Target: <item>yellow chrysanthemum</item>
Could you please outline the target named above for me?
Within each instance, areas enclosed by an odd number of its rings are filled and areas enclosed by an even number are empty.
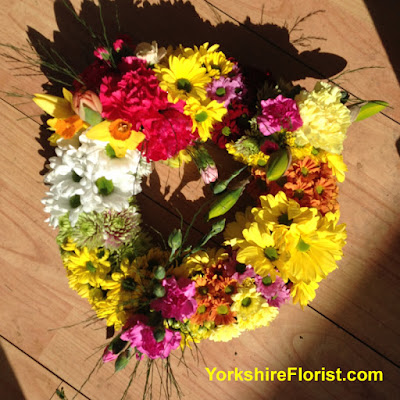
[[[121,158],[125,156],[127,150],[134,150],[145,139],[145,135],[141,132],[133,131],[130,123],[120,119],[112,121],[106,120],[96,125],[86,132],[86,136],[90,139],[108,142],[114,151],[115,152],[115,156]]]
[[[235,217],[236,221],[228,223],[223,233],[225,241],[223,245],[229,245],[234,247],[242,241],[244,240],[243,233],[242,235],[243,230],[249,227],[254,220],[254,218],[250,207],[248,207],[245,212],[246,213],[240,212],[236,212]]]
[[[299,303],[303,309],[309,303],[314,299],[316,295],[315,291],[319,286],[317,282],[312,281],[308,284],[303,282],[294,283],[291,289],[291,295],[293,299],[293,303],[295,304]]]
[[[268,326],[279,314],[279,308],[275,307],[269,306],[267,302],[266,302],[261,305],[261,309],[250,317],[252,318],[240,319],[238,321],[238,325],[241,330],[253,330],[259,328]]]
[[[183,331],[181,347],[182,345],[190,347],[190,343],[198,343],[203,340],[209,338],[209,337],[213,330],[213,326],[211,326],[209,322],[203,325],[199,325],[188,322],[186,326],[186,330]]]
[[[108,261],[109,251],[101,250],[94,250],[90,251],[85,246],[83,249],[75,248],[74,252],[69,255],[64,264],[68,271],[68,275],[70,287],[75,290],[82,293],[87,294],[87,284],[94,288],[99,288],[106,278],[106,276],[110,271],[110,261]]]
[[[184,48],[181,44],[177,49],[178,52],[185,57],[189,58],[194,56],[198,58],[199,62],[208,54],[210,54],[218,50],[219,46],[218,44],[215,44],[210,47],[208,42],[207,42],[198,47],[196,45],[192,48],[188,47]]]
[[[207,249],[207,251],[199,251],[185,258],[185,262],[179,266],[168,271],[178,278],[183,277],[189,277],[193,275],[197,272],[203,272],[207,268],[211,267],[219,260],[224,260],[230,257],[229,256],[224,249],[212,249]]]
[[[303,282],[308,284],[315,281],[319,281],[324,278],[337,267],[336,261],[341,259],[343,255],[342,247],[344,246],[346,237],[345,224],[337,225],[339,214],[329,213],[318,221],[318,225],[314,228],[310,225],[303,225],[297,226],[297,229],[290,230],[286,236],[286,249],[290,254],[290,258],[280,270],[283,280],[289,279],[294,282]]]
[[[235,143],[227,143],[225,147],[228,153],[232,155],[236,161],[246,164],[252,167],[257,167],[266,165],[269,159],[269,155],[267,155],[260,151],[254,154],[245,154],[241,152],[236,148]]]
[[[288,228],[282,227],[277,228],[271,233],[264,223],[253,222],[249,227],[242,232],[244,240],[238,244],[239,248],[236,257],[237,261],[244,264],[252,266],[257,274],[263,276],[269,275],[274,279],[276,272],[276,268],[280,269],[289,257],[284,248],[285,235]]]
[[[270,230],[274,229],[275,225],[290,227],[292,229],[299,225],[304,226],[304,229],[309,230],[316,229],[319,217],[317,209],[313,208],[301,207],[297,202],[292,199],[287,199],[285,192],[280,191],[277,195],[273,196],[274,195],[261,196],[260,201],[261,207],[252,209],[254,220],[260,223],[265,223]]]
[[[210,130],[212,130],[213,124],[217,121],[221,122],[224,115],[226,114],[227,110],[222,103],[218,103],[216,100],[208,101],[205,103],[200,103],[197,99],[193,98],[188,98],[185,105],[184,109],[184,113],[192,118],[193,126],[193,131],[197,128],[201,140],[205,142],[207,139],[211,138]]]
[[[220,325],[215,328],[211,333],[209,337],[210,340],[217,342],[227,342],[231,340],[240,336],[241,332],[240,328],[239,328],[238,324],[233,324],[229,325]]]
[[[303,91],[295,98],[303,124],[304,125],[293,133],[295,137],[295,145],[302,146],[308,144],[335,154],[341,154],[343,149],[343,142],[345,138],[347,130],[351,123],[350,116],[350,110],[340,102],[341,93],[339,88],[324,82],[318,82],[312,92]]]
[[[93,308],[96,312],[99,319],[106,319],[107,326],[114,326],[115,330],[119,330],[124,325],[127,320],[127,313],[125,312],[124,305],[120,303],[115,299],[110,299],[104,298],[103,300],[97,299],[92,304]]]
[[[206,91],[205,87],[211,80],[207,73],[206,69],[200,64],[196,56],[185,58],[179,55],[178,57],[171,55],[168,60],[168,67],[164,67],[160,65],[156,65],[154,71],[157,77],[160,81],[160,87],[164,90],[168,92],[168,101],[175,103],[181,99],[186,101],[188,98],[193,97],[201,101],[206,99]]]
[[[139,271],[134,264],[130,264],[128,259],[124,259],[120,266],[119,271],[113,272],[110,279],[106,281],[101,285],[102,289],[107,290],[107,299],[123,305],[124,309],[128,309],[131,310],[137,307],[145,289],[144,286],[144,277],[142,277]]]
[[[223,52],[219,51],[220,52],[209,52],[201,58],[201,60],[205,66],[209,75],[213,77],[214,79],[218,79],[222,76],[227,76],[232,71],[234,64],[228,60]]]
[[[239,287],[237,293],[232,296],[233,303],[231,306],[231,311],[236,312],[236,316],[239,324],[241,320],[252,318],[257,312],[261,310],[263,304],[265,304],[265,300],[261,294],[261,293],[257,291],[254,284],[250,287]]]

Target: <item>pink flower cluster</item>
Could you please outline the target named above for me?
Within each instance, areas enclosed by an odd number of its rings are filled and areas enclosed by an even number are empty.
[[[174,350],[180,346],[181,336],[180,332],[165,329],[165,334],[164,339],[158,342],[155,337],[155,328],[149,326],[145,323],[147,319],[145,316],[137,315],[126,324],[130,327],[123,332],[120,337],[123,340],[129,342],[131,347],[136,349],[140,354],[147,355],[150,359],[167,358],[172,350]]]
[[[290,298],[290,292],[285,283],[279,276],[277,276],[275,282],[269,281],[267,285],[263,283],[263,277],[257,275],[255,279],[256,287],[257,287],[257,291],[261,293],[266,300],[270,306],[279,307],[284,303]]]
[[[290,131],[295,131],[303,125],[296,102],[290,98],[286,98],[279,94],[275,99],[261,100],[262,114],[257,119],[260,131],[265,137],[283,129]]]
[[[174,276],[163,280],[162,284],[166,291],[165,297],[152,301],[151,306],[155,311],[160,311],[164,318],[174,318],[179,321],[190,318],[195,312],[197,308],[197,303],[194,297],[196,293],[195,286],[195,282],[186,278],[179,278],[178,282]]]

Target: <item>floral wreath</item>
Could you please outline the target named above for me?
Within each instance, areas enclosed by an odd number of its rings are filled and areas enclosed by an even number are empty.
[[[269,325],[277,316],[282,305],[289,301],[305,306],[313,300],[320,281],[337,268],[346,239],[345,224],[339,223],[338,182],[344,182],[346,169],[341,153],[347,129],[353,121],[366,118],[384,107],[384,102],[354,103],[347,107],[348,94],[330,83],[318,82],[312,92],[284,81],[276,81],[268,74],[246,73],[233,58],[229,58],[215,45],[204,44],[198,47],[159,48],[156,42],[134,44],[129,37],[122,36],[111,45],[97,48],[94,53],[97,59],[75,78],[72,91],[63,88],[63,97],[36,93],[33,101],[53,118],[46,121],[53,133],[48,140],[55,148],[56,156],[51,158],[45,182],[51,187],[43,201],[50,225],[58,228],[57,241],[71,288],[88,301],[98,318],[106,320],[108,342],[102,358],[104,362],[115,361],[115,370],[123,369],[131,359],[167,359],[173,349],[190,347],[204,340],[229,341],[246,331]],[[141,180],[152,172],[152,162],[163,162],[174,168],[191,161],[195,162],[206,184],[210,184],[216,198],[208,212],[208,220],[220,217],[233,207],[245,191],[252,201],[247,208],[236,212],[234,220],[225,225],[225,219],[218,220],[198,244],[188,244],[188,232],[178,228],[171,232],[164,247],[157,245],[141,225],[141,217],[135,196],[141,192]],[[219,181],[217,166],[204,146],[205,141],[214,143],[244,165],[227,179]],[[222,232],[224,240],[220,248],[206,248],[207,241]]]

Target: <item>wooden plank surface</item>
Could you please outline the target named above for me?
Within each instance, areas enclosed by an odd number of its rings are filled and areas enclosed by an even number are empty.
[[[304,311],[292,306],[284,307],[278,319],[269,328],[246,334],[227,344],[202,343],[200,347],[207,364],[188,362],[196,377],[178,367],[179,381],[184,392],[195,399],[207,396],[211,398],[253,399],[294,397],[298,399],[329,398],[392,398],[398,391],[399,371],[392,363],[400,364],[399,316],[399,210],[400,194],[397,182],[400,166],[395,144],[400,135],[399,124],[381,115],[351,127],[344,154],[349,170],[345,183],[341,185],[341,202],[342,218],[348,225],[349,240],[340,267],[320,288],[311,309]],[[105,341],[101,323],[85,329],[80,325],[66,329],[61,327],[84,321],[90,314],[89,306],[69,289],[54,240],[55,233],[42,222],[45,218],[40,201],[45,191],[41,175],[44,159],[38,152],[41,148],[37,140],[39,125],[23,116],[38,114],[37,107],[1,95],[0,112],[2,128],[0,143],[2,149],[0,205],[1,215],[1,263],[3,274],[0,294],[1,334],[74,387],[79,388],[95,363],[95,357],[85,360]],[[197,0],[183,4],[133,8],[124,20],[132,17],[139,38],[151,40],[161,37],[172,42],[180,38],[197,43],[209,38],[219,41],[238,55],[243,63],[278,66],[288,63],[288,50],[303,62],[313,60],[316,64],[310,67],[331,70],[319,57],[304,53],[304,48],[291,45],[282,28],[284,23],[293,24],[297,17],[323,8],[327,12],[309,18],[302,26],[305,36],[323,36],[328,40],[312,42],[311,50],[318,46],[322,53],[332,53],[345,59],[349,69],[379,63],[386,70],[367,70],[348,75],[342,86],[361,97],[385,99],[395,107],[386,113],[398,121],[399,88],[395,74],[366,7],[361,0],[351,2],[311,1],[306,3],[270,1],[263,9],[263,2],[212,0],[213,4],[241,22],[249,17],[252,24],[259,24],[263,14],[263,25],[276,24],[280,27],[258,26],[259,33],[272,35],[282,49],[267,50],[272,46],[245,29],[226,23],[214,29],[216,22],[227,22],[229,18],[205,2]],[[139,199],[146,222],[167,234],[178,221],[174,207],[179,207],[187,221],[209,193],[203,187],[195,170],[172,171],[159,164]],[[226,370],[236,367],[241,369],[266,368],[271,370],[297,366],[316,371],[322,367],[361,370],[384,370],[385,382],[359,383],[209,382],[204,366]],[[26,37],[26,26],[33,27],[46,38],[53,40],[53,31],[58,30],[51,1],[26,0],[10,4],[0,0],[0,41],[22,45]],[[113,376],[111,366],[104,366],[82,390],[90,399],[103,399],[105,392],[111,400],[120,398],[129,377],[127,372]],[[0,85],[3,91],[13,91],[14,85],[30,93],[40,91],[40,85],[46,81],[42,76],[20,76],[5,63],[0,65]],[[74,24],[55,6],[60,32],[54,35],[58,43],[69,43],[69,49],[78,44],[73,32]],[[144,382],[142,373],[129,398],[135,399]],[[193,234],[195,240],[206,227],[199,221]],[[294,67],[290,65],[300,79],[308,67]],[[164,17],[156,30],[151,15]],[[130,11],[127,1],[116,1],[120,7]],[[315,80],[300,80],[310,89]],[[177,29],[166,31],[165,24],[170,23]],[[46,398],[53,396],[58,380]],[[26,383],[36,375],[25,374]],[[267,63],[271,53],[275,55],[274,62]],[[195,18],[194,9],[201,15]],[[179,18],[185,21],[178,26]]]
[[[4,339],[0,338],[0,396],[2,400],[45,400],[49,399],[55,391],[61,381],[50,372],[30,358],[29,356],[20,351]]]

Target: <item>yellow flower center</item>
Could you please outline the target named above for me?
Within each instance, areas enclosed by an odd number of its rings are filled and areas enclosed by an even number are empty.
[[[109,127],[109,131],[112,137],[117,140],[127,140],[131,136],[131,132],[132,124],[121,119],[117,119],[111,123]]]

